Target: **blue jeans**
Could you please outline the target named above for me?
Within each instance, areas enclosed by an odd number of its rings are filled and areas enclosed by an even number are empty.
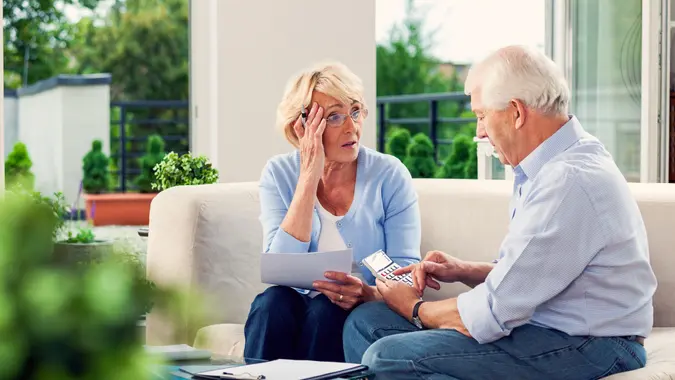
[[[244,357],[250,359],[272,360],[277,359],[288,359],[344,362],[344,353],[342,343],[342,332],[345,321],[349,313],[331,302],[328,298],[321,294],[313,298],[301,294],[289,287],[275,286],[267,289],[253,300],[245,327],[245,340]]]
[[[346,362],[367,364],[377,375],[377,379],[459,379],[463,380],[476,379],[486,380],[491,379],[578,379],[582,380],[597,379],[617,373],[642,368],[646,362],[646,353],[643,346],[628,338],[573,337],[561,332],[528,324],[514,329],[510,335],[492,343],[482,344],[454,330],[443,329],[419,330],[405,319],[392,311],[382,302],[362,304],[352,312],[345,325],[344,342]]]

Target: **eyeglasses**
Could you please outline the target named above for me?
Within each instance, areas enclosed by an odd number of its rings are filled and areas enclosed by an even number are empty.
[[[342,126],[348,116],[355,122],[358,122],[362,115],[364,120],[368,114],[368,110],[364,108],[358,108],[354,110],[349,114],[332,114],[326,118],[326,125],[329,127],[337,127]]]

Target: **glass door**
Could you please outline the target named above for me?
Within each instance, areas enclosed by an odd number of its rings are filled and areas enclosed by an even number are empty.
[[[641,180],[642,72],[642,0],[569,0],[568,71],[572,95],[571,112],[579,118],[586,130],[595,135],[604,143],[627,180],[636,182]]]

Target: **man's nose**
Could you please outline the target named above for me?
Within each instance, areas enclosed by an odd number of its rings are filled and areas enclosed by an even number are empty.
[[[488,137],[484,127],[480,124],[482,123],[477,123],[476,130],[476,136],[479,138],[486,138]]]

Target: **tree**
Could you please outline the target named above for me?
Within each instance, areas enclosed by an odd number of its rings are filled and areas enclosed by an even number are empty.
[[[377,67],[376,71],[377,89],[377,96],[430,93],[455,92],[463,90],[456,75],[448,76],[439,70],[441,62],[430,53],[433,46],[433,35],[424,35],[423,30],[425,15],[420,13],[416,7],[413,0],[408,0],[406,12],[406,16],[401,25],[394,25],[390,33],[389,40],[383,44],[378,44],[376,49]],[[429,104],[425,102],[420,103],[398,104],[387,107],[387,118],[395,119],[400,118],[412,118],[429,117]],[[448,117],[458,117],[466,105],[450,102],[441,102],[439,106],[439,116]],[[428,126],[426,122],[422,125],[410,125],[402,126],[410,129],[411,133],[426,132]]]
[[[21,142],[17,142],[5,161],[5,180],[7,188],[12,188],[18,186],[26,190],[33,190],[34,187],[35,177],[31,170],[32,166],[32,162],[25,144]]]
[[[109,163],[109,159],[102,150],[102,142],[99,140],[94,140],[92,144],[92,149],[87,153],[83,159],[83,188],[86,193],[93,194],[99,194],[108,191],[110,187],[110,176],[108,167]]]
[[[149,137],[147,147],[147,151],[145,155],[139,159],[141,173],[136,179],[136,184],[140,192],[145,193],[155,192],[151,184],[156,181],[156,177],[153,169],[163,160],[166,154],[164,147],[165,147],[164,141],[160,135],[155,134]]]
[[[467,175],[471,174],[471,169],[466,169],[472,161],[476,162],[477,160],[476,154],[474,149],[472,160],[472,147],[477,144],[469,137],[463,134],[459,134],[454,138],[452,145],[451,152],[445,160],[443,166],[440,167],[436,175],[437,178],[454,178],[459,179],[472,178]]]
[[[404,161],[404,165],[408,168],[413,178],[433,178],[437,170],[437,165],[434,156],[434,148],[433,144],[428,136],[422,133],[418,133],[413,138],[411,143],[408,148],[407,154]]]
[[[407,153],[408,147],[411,142],[412,137],[409,130],[402,128],[394,128],[391,133],[385,148],[385,152],[398,158],[402,161],[405,159]]]
[[[44,0],[36,1],[14,0],[3,0],[3,6],[4,28],[4,80],[6,88],[19,88],[24,81],[29,84],[45,79],[66,71],[69,63],[69,58],[66,53],[72,41],[73,33],[63,11],[64,7],[70,5],[78,6],[87,9],[94,9],[98,4],[100,0]],[[25,67],[28,71],[24,72]]]

